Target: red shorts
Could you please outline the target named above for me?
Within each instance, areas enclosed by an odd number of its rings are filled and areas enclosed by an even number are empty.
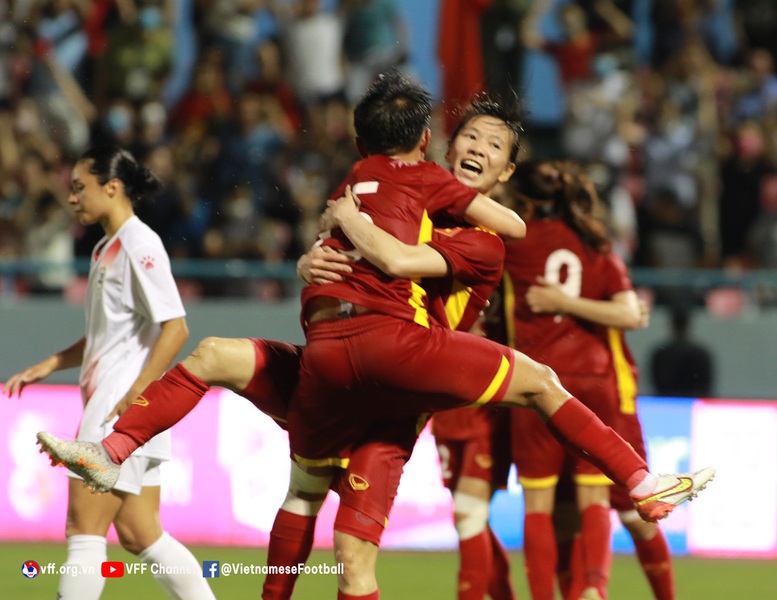
[[[519,480],[524,487],[537,489],[556,485],[563,470],[567,452],[534,411],[520,409],[512,411],[512,455],[518,471]],[[611,426],[615,425],[619,397],[614,375],[609,374],[605,376],[565,376],[561,378],[562,385],[574,396],[595,412],[604,423]],[[604,474],[590,463],[577,456],[571,457],[574,479],[577,484],[586,485],[605,485],[611,482]]]
[[[477,439],[490,435],[494,428],[494,424],[497,420],[509,423],[509,412],[491,405],[486,407],[455,409],[436,412],[432,420],[432,432],[436,439],[465,441]]]
[[[299,380],[299,368],[302,351],[302,347],[283,342],[251,338],[255,351],[255,368],[253,377],[249,384],[240,394],[251,402],[258,409],[274,419],[280,426],[285,428],[289,404],[294,390]]]
[[[425,421],[407,417],[379,424],[366,435],[367,440],[352,448],[347,469],[340,471],[331,487],[340,495],[340,506],[335,520],[334,529],[374,543],[379,546],[382,533],[388,522],[388,518],[395,499],[403,470],[412,453],[417,436]]]
[[[387,418],[417,415],[426,411],[497,402],[503,397],[513,369],[513,357],[511,349],[468,333],[453,331],[434,325],[429,328],[395,318],[377,314],[368,314],[349,319],[321,321],[311,324],[307,333],[308,342],[301,362],[300,381],[293,398],[287,419],[293,458],[303,464],[342,466],[352,445],[360,440],[371,426]]]
[[[489,483],[494,490],[506,487],[511,462],[509,453],[510,447],[510,424],[509,411],[496,409],[491,407],[450,411],[471,413],[472,421],[478,421],[476,428],[481,435],[461,437],[458,431],[451,431],[445,428],[434,429],[444,486],[455,491],[460,477],[465,476],[480,479]]]
[[[353,447],[349,459],[348,470],[341,470],[331,486],[340,496],[341,506],[348,509],[338,511],[335,529],[378,544],[383,530],[386,526],[404,467],[411,455],[418,433],[426,423],[426,417],[410,416],[380,423],[365,435],[368,440]],[[273,418],[281,427],[285,426],[290,399],[299,379],[299,366],[303,348],[283,342],[251,338],[256,353],[254,377],[241,394],[260,410]]]

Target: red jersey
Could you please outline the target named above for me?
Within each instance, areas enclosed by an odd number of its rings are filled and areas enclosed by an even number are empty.
[[[460,218],[478,192],[462,184],[450,173],[435,163],[424,161],[409,163],[381,155],[373,155],[357,163],[332,197],[337,198],[343,195],[346,184],[350,185],[361,201],[360,212],[377,226],[408,245],[429,242],[432,238],[432,220],[448,216]],[[339,298],[381,313],[428,326],[426,294],[417,281],[391,278],[362,258],[355,263],[347,281],[322,285],[307,285],[302,292],[302,315],[308,302],[318,296]],[[323,239],[323,244],[345,251],[353,251],[353,247],[340,230]]]
[[[468,332],[475,324],[489,297],[500,281],[504,264],[505,248],[503,241],[497,236],[478,228],[434,229],[432,241],[428,244],[440,253],[449,265],[449,276],[442,278],[431,278],[423,280],[422,287],[427,291],[429,303],[429,314],[443,326]]]
[[[499,280],[503,269],[505,250],[504,244],[498,236],[475,229],[436,230],[431,245],[445,257],[451,267],[451,277],[424,280],[423,284],[429,295],[431,316],[450,328],[465,331],[471,330]],[[436,412],[433,418],[433,431],[435,435],[443,435],[448,439],[467,439],[490,436],[494,411],[499,410],[492,407],[479,407]]]
[[[619,292],[633,289],[625,266],[616,254],[599,252],[584,244],[575,232],[560,220],[539,220],[530,222],[525,239],[507,245],[503,286],[504,308],[506,312],[508,345],[549,366],[559,373],[605,374],[613,365],[606,328],[568,315],[533,314],[524,298],[528,289],[541,276],[550,283],[558,284],[570,296],[606,301]]]

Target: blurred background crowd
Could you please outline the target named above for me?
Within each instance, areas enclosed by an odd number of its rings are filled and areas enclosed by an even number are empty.
[[[66,294],[79,280],[68,266],[74,257],[87,256],[100,233],[74,224],[66,203],[73,160],[91,144],[111,141],[129,149],[158,174],[167,187],[152,205],[138,207],[138,215],[160,234],[172,258],[257,259],[275,262],[294,260],[315,240],[317,219],[326,199],[358,157],[352,140],[351,109],[377,72],[396,65],[413,74],[413,46],[407,33],[413,14],[400,10],[400,0],[0,0],[0,259],[50,260],[62,265],[18,278],[17,293]],[[777,267],[777,73],[777,2],[767,0],[439,0],[439,16],[425,35],[436,39],[442,81],[430,158],[442,163],[456,104],[481,87],[541,99],[527,110],[525,156],[573,159],[584,162],[604,201],[616,249],[631,266],[745,270]],[[183,295],[279,298],[289,293],[280,279],[192,280]],[[534,85],[553,90],[545,101]]]

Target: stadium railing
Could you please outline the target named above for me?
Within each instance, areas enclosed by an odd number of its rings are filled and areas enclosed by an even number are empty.
[[[663,290],[689,292],[702,296],[716,289],[736,289],[748,295],[754,305],[777,305],[777,269],[761,269],[734,271],[716,269],[632,268],[629,273],[636,288],[646,288],[659,292]],[[288,284],[291,290],[298,284],[295,261],[270,261],[235,259],[222,260],[212,259],[173,259],[171,263],[174,275],[181,278],[199,280],[217,279],[224,280],[240,280],[255,279],[276,280]],[[23,259],[0,259],[0,296],[14,295],[18,292],[17,279],[57,271],[67,271],[77,276],[87,276],[89,267],[89,259],[81,258],[66,263]]]

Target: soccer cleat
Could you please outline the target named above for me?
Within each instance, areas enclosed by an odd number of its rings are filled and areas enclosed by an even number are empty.
[[[659,476],[656,488],[649,494],[645,496],[632,496],[637,511],[644,521],[655,522],[666,517],[676,506],[686,501],[695,498],[699,492],[703,490],[715,474],[715,468],[708,467],[691,474],[672,474]]]
[[[120,466],[114,463],[101,443],[82,441],[69,441],[61,440],[46,432],[39,432],[37,436],[41,451],[50,455],[52,466],[64,466],[84,479],[84,485],[96,493],[100,494],[108,492],[113,488],[119,478]]]

